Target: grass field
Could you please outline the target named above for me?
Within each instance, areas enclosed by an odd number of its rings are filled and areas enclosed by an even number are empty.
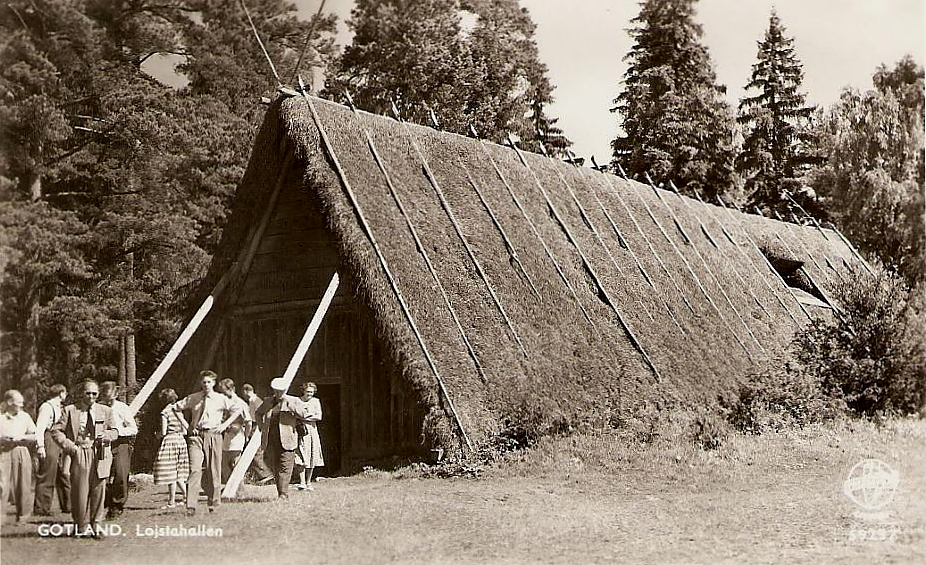
[[[419,468],[366,472],[357,476],[321,481],[311,493],[295,492],[288,501],[276,501],[273,487],[248,486],[250,501],[224,504],[216,514],[185,518],[178,511],[161,511],[165,495],[149,485],[131,496],[128,510],[118,522],[125,535],[98,540],[39,537],[38,523],[4,524],[0,557],[3,564],[74,563],[126,564],[137,563],[564,563],[926,563],[926,421],[902,420],[877,427],[869,423],[845,423],[758,437],[733,434],[716,450],[707,452],[667,435],[645,444],[629,441],[627,434],[578,435],[544,440],[536,447],[482,467],[477,478],[428,478]],[[843,484],[855,464],[864,458],[878,458],[898,472],[901,479],[892,502],[877,512],[864,511],[843,493]],[[221,527],[222,538],[156,538],[137,535],[147,527],[180,525]],[[893,532],[893,540],[860,540],[859,534],[877,535]]]

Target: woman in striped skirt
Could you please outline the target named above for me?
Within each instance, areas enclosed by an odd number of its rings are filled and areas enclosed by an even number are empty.
[[[170,410],[170,405],[179,399],[174,389],[164,389],[159,396],[160,400],[167,406],[161,413],[161,434],[163,438],[160,447],[154,466],[154,478],[155,484],[167,484],[169,488],[169,495],[168,504],[161,509],[168,509],[173,508],[177,505],[176,494],[178,488],[186,497],[186,485],[190,472],[190,463],[185,435],[189,426],[181,413]]]

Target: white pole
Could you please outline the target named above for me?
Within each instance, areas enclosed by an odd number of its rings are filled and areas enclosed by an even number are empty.
[[[158,366],[132,401],[130,405],[130,409],[133,415],[137,414],[180,354],[192,336],[196,331],[214,304],[214,296],[210,295],[206,299]]]
[[[287,390],[291,384],[327,312],[336,292],[339,282],[339,275],[335,272],[314,314],[283,375]],[[230,498],[234,496],[261,443],[261,430],[259,425],[250,438],[222,492],[223,498]]]

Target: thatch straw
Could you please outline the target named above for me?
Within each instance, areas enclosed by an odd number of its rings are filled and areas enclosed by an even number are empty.
[[[785,347],[795,323],[789,306],[800,305],[760,250],[760,246],[797,261],[774,236],[781,232],[791,248],[799,240],[815,258],[856,261],[850,249],[835,237],[829,242],[817,229],[785,228],[773,220],[729,212],[730,221],[720,224],[718,208],[678,197],[656,206],[656,194],[641,184],[477,140],[348,109],[320,99],[289,98],[271,105],[207,281],[207,290],[232,263],[270,193],[267,179],[275,178],[284,164],[284,142],[293,144],[304,191],[319,210],[336,245],[346,294],[373,324],[385,358],[415,390],[424,409],[424,430],[434,443],[453,448],[466,439],[477,445],[488,441],[505,426],[525,418],[573,423],[618,417],[646,398],[661,403],[705,404],[740,383],[750,369],[748,359],[737,352],[737,337],[710,295],[722,292],[767,351]],[[662,225],[674,224],[699,261],[691,265]],[[633,339],[646,346],[647,357],[663,378],[655,382]],[[531,356],[525,358],[509,335],[506,316]],[[803,266],[814,280],[823,279],[819,267],[809,262]],[[488,377],[486,383],[472,366],[475,357]],[[442,290],[447,300],[434,300]]]

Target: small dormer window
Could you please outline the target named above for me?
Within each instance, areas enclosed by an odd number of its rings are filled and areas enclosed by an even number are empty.
[[[824,294],[804,267],[804,262],[784,257],[766,249],[762,249],[763,254],[767,257],[773,267],[787,284],[789,289],[802,304],[826,308],[831,308]]]

